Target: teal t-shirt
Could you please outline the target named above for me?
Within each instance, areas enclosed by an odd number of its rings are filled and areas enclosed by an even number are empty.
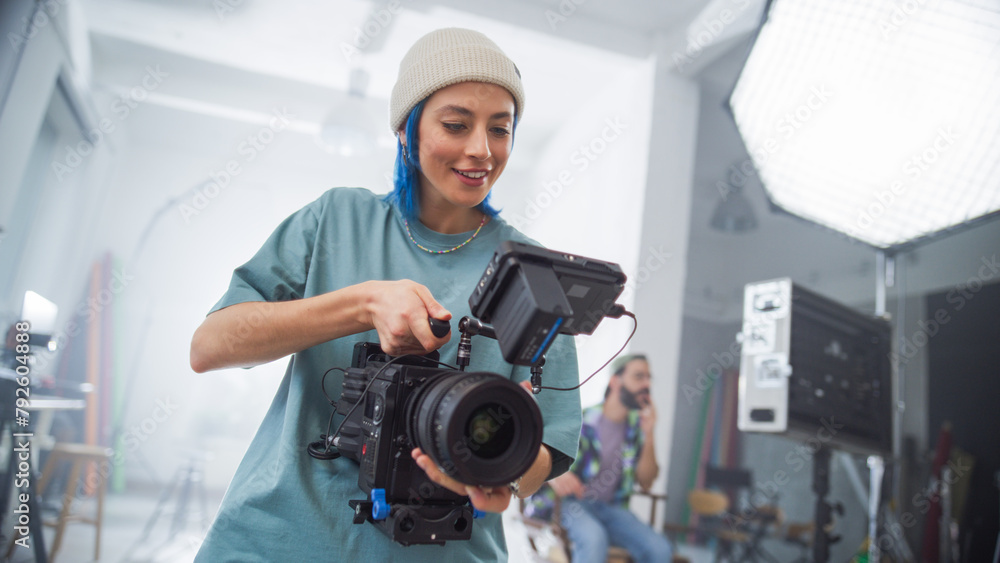
[[[493,513],[474,521],[471,540],[405,547],[395,543],[370,523],[353,524],[348,500],[366,498],[358,486],[358,464],[344,456],[329,462],[309,457],[305,447],[325,432],[332,409],[319,387],[322,374],[332,367],[350,367],[354,343],[361,341],[378,342],[377,332],[371,331],[317,345],[293,355],[267,414],[235,474],[196,561],[203,563],[285,561],[378,562],[505,561],[507,557],[501,516]],[[453,253],[434,255],[420,249],[408,238],[400,211],[365,189],[337,188],[329,191],[282,222],[255,256],[235,270],[229,289],[212,311],[242,302],[291,300],[314,296],[366,281],[410,279],[428,287],[434,297],[453,314],[451,339],[440,351],[443,362],[455,361],[458,339],[457,320],[471,314],[467,299],[501,240],[532,241],[498,217],[487,223],[473,241]],[[572,458],[576,455],[582,425],[579,392],[544,391],[536,396],[544,419],[543,442]],[[558,336],[547,354],[543,380],[546,386],[570,387],[579,381],[573,337]],[[495,340],[474,336],[470,371],[488,371],[510,376],[515,382],[530,378],[527,368],[506,363]],[[410,231],[419,244],[434,250],[445,250],[465,241],[471,234],[443,235],[411,220]],[[335,400],[341,393],[342,373],[333,370],[326,378],[327,393]]]

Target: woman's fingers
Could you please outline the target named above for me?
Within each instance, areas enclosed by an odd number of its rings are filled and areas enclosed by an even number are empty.
[[[432,316],[437,319],[448,320],[452,317],[449,311],[437,302],[425,286],[409,280],[400,280],[389,282],[378,282],[371,297],[371,320],[373,328],[377,331],[382,349],[390,355],[415,354],[425,354],[437,349],[449,341],[450,333],[440,338],[436,337],[431,330],[428,317]]]
[[[511,498],[511,493],[508,487],[481,487],[462,484],[443,472],[428,455],[422,452],[419,447],[411,451],[411,455],[417,464],[427,475],[430,480],[436,484],[460,495],[468,495],[474,507],[485,512],[503,512],[509,505]]]

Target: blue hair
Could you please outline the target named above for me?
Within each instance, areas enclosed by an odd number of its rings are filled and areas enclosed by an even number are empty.
[[[419,145],[418,126],[427,98],[414,105],[405,123],[406,151],[402,139],[397,139],[397,153],[394,168],[393,180],[394,190],[385,196],[384,200],[399,207],[404,217],[409,220],[417,220],[419,216],[419,208],[420,170],[418,149]],[[491,218],[497,217],[500,211],[490,204],[490,194],[475,208]],[[511,136],[511,142],[513,147],[513,134],[516,129],[518,120],[515,112]]]

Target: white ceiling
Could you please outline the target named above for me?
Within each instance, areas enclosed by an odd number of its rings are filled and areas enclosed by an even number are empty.
[[[656,33],[687,22],[690,13],[708,2],[704,0],[648,4],[635,0],[623,3],[585,2],[563,22],[551,26],[545,12],[559,13],[559,1],[544,0],[496,3],[425,2],[420,0],[397,0],[393,2],[293,0],[279,1],[230,0],[170,2],[163,0],[85,0],[85,13],[96,45],[115,49],[114,57],[139,56],[133,49],[145,49],[145,60],[154,52],[255,73],[273,82],[275,78],[334,91],[347,91],[350,68],[361,65],[372,74],[368,92],[371,97],[387,99],[395,79],[399,60],[414,41],[427,32],[445,25],[475,27],[495,39],[519,65],[528,93],[528,113],[540,95],[547,113],[532,115],[533,127],[548,128],[574,109],[573,99],[561,85],[573,84],[574,88],[599,90],[618,66],[649,56]],[[537,53],[560,48],[559,65]],[[562,96],[561,104],[544,103],[549,96]],[[551,110],[563,107],[564,115]],[[400,6],[390,12],[387,6]]]

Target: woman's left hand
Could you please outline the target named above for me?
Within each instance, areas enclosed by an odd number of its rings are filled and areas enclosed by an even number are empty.
[[[431,481],[459,495],[467,495],[476,509],[486,512],[500,513],[508,508],[512,495],[508,486],[487,487],[471,486],[460,483],[443,472],[432,459],[419,448],[414,448],[411,454],[416,463],[427,475]]]

